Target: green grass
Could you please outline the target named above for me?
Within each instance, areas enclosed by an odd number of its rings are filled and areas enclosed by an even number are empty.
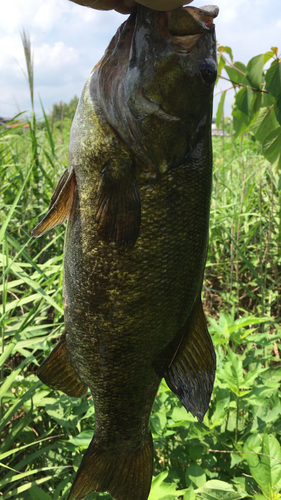
[[[277,174],[263,157],[259,145],[248,136],[235,140],[231,137],[214,138],[214,175],[210,230],[210,242],[203,293],[204,305],[217,353],[218,367],[211,405],[202,425],[187,413],[163,381],[156,398],[151,419],[155,450],[155,477],[149,500],[174,499],[179,495],[185,500],[254,498],[276,500],[281,497],[281,409],[280,392],[281,366],[279,358],[280,347],[280,205]],[[1,465],[0,488],[4,499],[27,500],[66,499],[82,455],[92,437],[95,417],[90,393],[84,400],[76,400],[43,385],[36,376],[36,369],[49,352],[63,328],[62,281],[62,262],[64,227],[57,228],[39,239],[30,239],[31,231],[46,208],[56,183],[66,166],[69,127],[51,127],[45,113],[39,124],[32,113],[29,120],[30,130],[0,130],[0,199],[1,211],[0,248],[1,336],[0,363],[1,386],[0,391],[0,461]],[[111,498],[106,494],[91,494],[88,499]]]

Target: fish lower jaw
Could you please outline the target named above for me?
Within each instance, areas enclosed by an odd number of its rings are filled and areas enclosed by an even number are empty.
[[[204,32],[203,34],[192,35],[180,36],[171,36],[173,48],[176,52],[186,54],[186,52],[191,52],[193,48],[197,45],[198,41],[204,36]]]

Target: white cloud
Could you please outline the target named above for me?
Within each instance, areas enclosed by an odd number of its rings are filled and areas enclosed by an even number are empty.
[[[76,65],[79,60],[79,50],[72,47],[67,46],[62,42],[57,42],[52,46],[44,43],[41,47],[37,47],[35,54],[34,62],[36,70],[39,74],[51,73],[59,71],[63,72],[65,68],[72,65]]]
[[[57,21],[57,20],[63,12],[64,10],[61,0],[55,1],[57,0],[49,0],[42,2],[41,0],[38,10],[37,10],[33,19],[34,25],[41,29],[41,30],[46,31],[50,30]]]

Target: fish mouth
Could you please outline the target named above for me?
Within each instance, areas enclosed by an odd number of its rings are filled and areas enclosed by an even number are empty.
[[[214,27],[213,19],[218,16],[219,8],[214,5],[208,5],[200,8],[192,7],[193,6],[180,7],[170,12],[168,24],[168,31],[173,36],[190,36],[200,34],[204,34]]]
[[[190,51],[202,36],[203,36],[208,32],[214,29],[214,25],[213,20],[218,16],[219,8],[215,5],[207,5],[200,8],[194,7],[192,6],[180,7],[168,13],[168,31],[172,38],[173,44],[186,50]]]

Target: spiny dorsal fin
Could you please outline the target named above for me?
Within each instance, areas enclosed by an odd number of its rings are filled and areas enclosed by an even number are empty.
[[[119,177],[113,177],[109,169],[105,169],[103,173],[99,189],[96,216],[97,229],[100,237],[104,243],[108,243],[115,242],[118,248],[121,249],[134,246],[138,237],[141,220],[141,204],[139,191],[137,181],[133,172],[126,172],[126,174]]]
[[[72,167],[70,174],[65,181],[66,173],[63,174],[51,199],[49,210],[45,217],[43,219],[35,228],[32,232],[32,237],[38,237],[42,235],[47,231],[65,222],[70,216],[75,203],[76,193],[76,180],[74,171]]]
[[[208,331],[201,300],[200,300],[193,313],[190,322],[186,327],[186,333],[168,369],[165,374],[165,379],[169,387],[177,396],[186,409],[201,422],[208,408],[214,383],[216,364],[216,358],[214,349],[211,338]]]
[[[66,332],[64,331],[58,343],[46,359],[39,368],[37,372],[37,375],[42,382],[53,389],[59,390],[72,397],[81,397],[85,396],[87,392],[87,388],[80,380],[70,362],[66,346]]]

